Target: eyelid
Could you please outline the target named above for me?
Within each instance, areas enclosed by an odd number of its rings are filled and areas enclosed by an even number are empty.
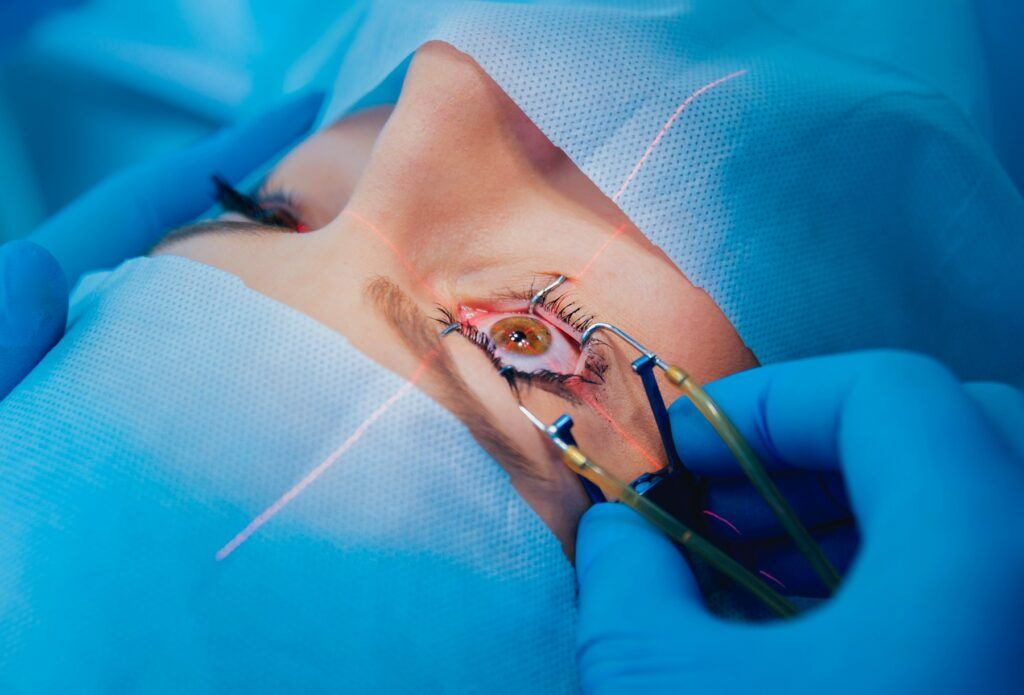
[[[584,366],[581,347],[578,339],[566,334],[556,326],[538,315],[528,315],[524,311],[488,310],[479,310],[461,306],[458,320],[464,325],[470,326],[481,334],[481,338],[488,340],[494,356],[504,365],[510,366],[524,373],[545,370],[555,374],[578,375]],[[496,324],[510,317],[527,317],[543,326],[550,336],[550,344],[543,353],[534,355],[511,352],[495,344],[491,331]]]
[[[560,339],[573,342],[572,347],[578,355],[575,364],[563,367],[564,371],[555,371],[545,368],[524,371],[503,361],[491,336],[468,322],[474,311],[520,315],[529,315],[530,300],[535,296],[540,278],[535,277],[529,288],[503,290],[489,297],[463,297],[450,309],[438,307],[441,315],[437,320],[443,325],[459,324],[461,330],[457,332],[487,354],[496,369],[506,377],[514,391],[518,392],[518,384],[535,385],[573,402],[578,402],[576,390],[584,385],[603,384],[609,365],[602,354],[603,341],[598,338],[591,339],[584,348],[580,344],[583,333],[595,319],[595,315],[587,311],[574,299],[571,291],[552,292],[534,307],[534,316],[549,326],[550,331],[561,334]]]
[[[227,213],[234,213],[247,220],[273,228],[289,229],[299,233],[309,231],[308,226],[302,223],[302,217],[297,213],[297,209],[289,193],[283,189],[269,191],[261,190],[254,196],[240,192],[219,176],[212,176],[217,190],[217,200]]]
[[[597,351],[602,343],[599,339],[590,340],[585,348],[580,345],[582,333],[593,319],[593,315],[586,312],[576,302],[568,301],[568,293],[547,300],[535,306],[535,315],[551,326],[553,330],[564,334],[563,339],[573,340],[578,356],[574,365],[564,371],[551,372],[562,377],[574,377],[588,383],[602,383],[608,366]],[[531,290],[499,298],[461,301],[457,311],[442,310],[446,325],[456,321],[465,327],[467,319],[471,319],[473,311],[527,315],[530,298],[536,293]],[[490,342],[490,336],[473,328],[479,335],[471,337],[472,342],[487,350],[481,343],[481,338]]]
[[[303,215],[293,193],[289,190],[282,187],[268,188],[260,188],[255,197],[260,208],[271,214],[284,214],[295,224],[286,224],[290,228],[294,228],[298,233],[309,231],[309,227],[303,221]]]
[[[462,308],[474,308],[496,313],[500,312],[514,314],[528,314],[529,300],[513,299],[500,299],[478,302],[473,302],[473,307],[469,307],[464,303],[460,305],[460,316]],[[582,337],[582,331],[562,319],[550,306],[540,303],[535,306],[535,314],[579,343]]]
[[[280,209],[286,209],[292,212],[297,212],[297,206],[295,200],[295,196],[293,192],[283,187],[278,187],[274,188],[261,188],[257,193],[255,197],[258,203],[262,206],[270,206]]]

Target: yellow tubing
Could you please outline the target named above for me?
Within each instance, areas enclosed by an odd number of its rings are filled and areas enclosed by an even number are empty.
[[[572,471],[585,477],[597,485],[612,492],[616,497],[685,548],[693,553],[749,591],[780,617],[789,618],[797,616],[797,610],[787,599],[759,579],[728,555],[687,527],[650,500],[642,496],[629,486],[586,457],[577,447],[570,445],[562,450],[562,460]]]
[[[750,446],[730,420],[705,391],[691,379],[687,373],[675,366],[669,365],[665,370],[665,375],[697,408],[713,427],[736,458],[747,477],[769,505],[785,530],[826,586],[830,593],[834,593],[840,582],[840,576],[774,483]]]

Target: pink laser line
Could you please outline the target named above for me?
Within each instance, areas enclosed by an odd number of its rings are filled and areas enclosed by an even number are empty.
[[[683,111],[696,99],[703,94],[728,81],[747,73],[747,69],[742,69],[719,78],[699,88],[686,97],[668,119],[646,149],[618,190],[611,198],[614,203],[621,197],[638,174],[664,136]],[[616,238],[624,232],[627,223],[623,223],[602,245],[594,254],[576,277],[581,278],[607,249]]]
[[[595,400],[585,393],[577,392],[578,396],[600,415],[620,436],[650,464],[653,470],[657,470],[662,467],[661,463],[647,450],[623,427]],[[552,358],[548,357],[543,360],[549,370],[558,372],[561,367]]]
[[[738,527],[729,520],[722,516],[710,510],[704,509],[706,510],[702,510],[702,514],[706,515],[715,519],[728,526],[738,535],[742,535]]]
[[[616,238],[624,232],[627,226],[628,222],[622,222],[616,229],[614,233],[607,238],[599,249],[598,248],[576,277],[577,279],[581,279],[590,269],[598,259],[603,254]]]
[[[616,432],[621,437],[648,462],[652,471],[659,470],[662,466],[661,462],[650,453],[595,400],[587,395],[581,393],[577,394],[610,425]]]
[[[352,218],[371,232],[387,245],[399,262],[418,284],[428,291],[439,305],[444,306],[446,303],[440,295],[426,281],[406,258],[403,252],[371,222],[361,215],[347,208],[341,213]]]
[[[758,570],[758,573],[779,585],[781,588],[786,589],[786,585],[780,580],[769,573],[763,570]]]
[[[410,379],[359,425],[349,438],[321,463],[259,515],[238,534],[215,554],[217,562],[225,559],[254,533],[319,477],[364,435],[366,431],[412,388],[425,369],[429,355],[420,365]],[[615,202],[626,190],[676,119],[697,97],[725,82],[745,74],[748,70],[742,69],[713,81],[697,89],[684,100],[666,122],[642,155],[611,200]],[[438,293],[424,280],[396,245],[363,216],[346,208],[342,213],[351,217],[368,229],[389,247],[409,274],[436,299],[440,300]],[[590,403],[611,426],[655,468],[660,466],[656,459],[637,442],[602,408],[595,402]],[[581,278],[612,243],[626,229],[624,222],[602,245],[586,264],[580,274]],[[730,526],[739,533],[735,526],[723,518],[713,515]]]
[[[256,517],[240,532],[215,554],[216,561],[222,561],[317,479],[352,447],[378,419],[382,417],[390,408],[412,389],[427,368],[429,362],[436,353],[436,349],[423,359],[409,380],[387,399],[360,424],[344,442],[319,464],[307,473],[303,478]]]
[[[722,84],[747,73],[747,69],[741,69],[717,79],[699,88],[685,98],[665,123],[660,131],[648,146],[646,150],[638,161],[617,192],[612,196],[611,200],[616,201],[622,195],[639,172],[668,130],[679,116],[692,102],[703,94]]]

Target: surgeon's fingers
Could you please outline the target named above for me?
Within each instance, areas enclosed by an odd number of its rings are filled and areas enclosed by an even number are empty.
[[[812,359],[763,367],[732,375],[706,385],[705,389],[754,449],[762,463],[771,471],[799,469],[830,470],[836,468],[837,460],[835,443],[843,395],[856,379],[861,360],[852,366],[849,356]],[[669,407],[674,440],[686,465],[696,473],[709,476],[743,475],[739,465],[710,423],[706,421],[687,398],[679,398]],[[767,410],[771,408],[770,424]]]
[[[730,477],[722,479],[709,479],[702,507],[702,519],[711,537],[732,540],[748,541],[785,536],[786,532],[760,493],[745,479]],[[775,474],[774,483],[807,527],[811,527],[832,523],[851,518],[852,514],[841,476],[837,473],[817,471],[807,472],[800,471]]]
[[[1007,445],[1020,460],[1024,463],[1024,392],[1005,384],[992,382],[967,383],[964,388],[979,405],[993,426],[1003,437]]]
[[[67,312],[68,290],[64,274],[54,258],[46,250],[28,241],[18,240],[0,246],[0,401],[4,398],[35,366],[62,335],[65,325]]]
[[[316,93],[298,98],[246,122],[231,127],[193,146],[126,170],[104,181],[43,224],[30,238],[51,251],[60,263],[71,285],[83,273],[93,269],[113,266],[128,257],[144,253],[168,230],[192,220],[213,204],[216,192],[210,176],[217,174],[235,182],[306,133],[313,121],[322,102],[322,94]]]
[[[606,503],[593,506],[581,519],[577,536],[576,567],[580,590],[579,601],[578,655],[584,677],[599,682],[622,674],[607,672],[622,663],[646,662],[660,654],[699,654],[702,644],[713,642],[714,636],[729,627],[705,611],[697,585],[682,555],[664,535],[630,509],[620,504]],[[665,638],[672,639],[672,649],[666,649]]]
[[[966,492],[978,488],[978,480],[994,480],[1006,468],[1008,451],[973,401],[949,372],[932,360],[905,352],[867,352],[774,365],[728,377],[712,387],[712,393],[761,457],[771,466],[829,470],[843,469],[851,499],[859,516],[869,515],[884,503],[891,517],[898,513],[920,520],[926,508],[934,514],[956,508]],[[739,469],[709,427],[684,404],[672,404],[672,422],[677,444],[685,447],[687,465],[699,473],[735,471]],[[978,474],[978,465],[987,467],[984,477]]]

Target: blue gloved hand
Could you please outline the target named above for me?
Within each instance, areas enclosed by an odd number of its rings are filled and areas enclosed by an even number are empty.
[[[299,98],[248,121],[231,127],[191,147],[129,169],[106,180],[54,216],[24,240],[10,242],[0,247],[0,397],[5,397],[61,337],[66,319],[69,288],[87,271],[115,265],[152,247],[167,231],[195,219],[215,202],[215,188],[210,179],[214,173],[234,183],[304,134],[310,128],[324,97],[316,92]]]
[[[826,596],[826,589],[805,558],[798,551],[765,501],[744,476],[738,474],[724,446],[685,398],[674,403],[672,411],[677,422],[674,433],[679,451],[697,454],[690,466],[702,476],[705,493],[701,532],[748,567],[752,572],[759,573],[783,594],[816,597]],[[836,568],[844,573],[854,558],[860,541],[841,472],[782,466],[771,472],[775,483],[816,538]],[[1020,458],[1024,461],[1024,394],[1009,386],[993,383],[975,383],[965,385],[966,392],[975,400]],[[734,380],[725,380],[707,387],[714,398],[733,399]],[[689,452],[688,448],[705,445],[718,449],[717,457],[705,451]],[[705,461],[716,461],[710,468],[701,464]],[[703,430],[694,436],[693,429]]]
[[[1005,436],[1024,427],[1024,401],[1013,390],[988,386],[966,389],[936,362],[910,354],[872,352],[809,360],[757,369],[724,379],[709,389],[771,470],[842,471],[863,538],[858,556],[834,599],[809,613],[786,623],[742,624],[716,618],[705,610],[688,566],[671,542],[627,508],[614,504],[596,505],[581,520],[576,555],[580,592],[579,661],[584,689],[590,692],[1018,692],[1024,677],[1024,603],[1018,597],[1024,574],[1024,465],[1017,438]],[[693,410],[680,403],[670,410],[684,460],[697,472],[714,475],[739,472],[733,460]]]

